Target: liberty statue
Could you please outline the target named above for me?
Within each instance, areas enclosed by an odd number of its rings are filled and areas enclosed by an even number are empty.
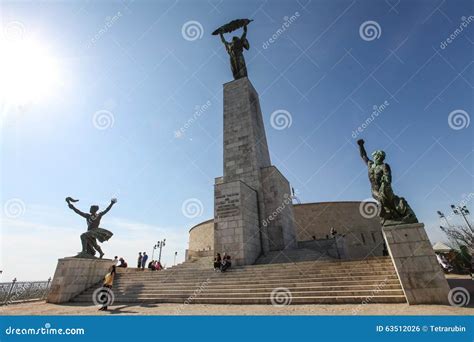
[[[249,43],[247,39],[247,25],[253,20],[245,19],[237,19],[227,24],[222,26],[213,32],[212,34],[215,35],[219,34],[222,42],[223,43],[230,58],[231,69],[235,80],[245,77],[247,77],[247,70],[245,60],[243,53],[244,49],[249,51]],[[240,37],[236,36],[233,37],[231,42],[225,41],[224,33],[229,33],[240,28],[243,27],[243,32]]]

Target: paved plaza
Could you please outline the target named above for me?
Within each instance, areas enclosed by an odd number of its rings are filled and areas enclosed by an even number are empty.
[[[411,306],[407,304],[377,304],[355,305],[292,305],[281,307],[277,307],[269,305],[211,305],[191,304],[187,305],[177,304],[151,304],[111,305],[108,312],[98,311],[97,307],[91,304],[75,303],[70,303],[58,305],[40,302],[11,305],[0,309],[0,315],[355,315],[470,315],[474,315],[474,306],[461,308],[442,305],[421,305]]]

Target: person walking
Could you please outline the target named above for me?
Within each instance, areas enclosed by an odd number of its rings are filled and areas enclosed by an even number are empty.
[[[142,254],[140,251],[139,254],[137,262],[137,268],[141,268],[142,262]]]
[[[143,270],[146,266],[146,263],[148,258],[148,254],[147,256],[146,252],[143,252],[142,261],[142,263],[141,266]]]
[[[112,289],[114,279],[116,272],[116,267],[117,266],[113,265],[110,272],[106,274],[104,279],[103,286],[103,287],[108,289]],[[109,302],[111,298],[109,292],[108,294],[107,290],[103,289],[102,294],[100,297],[104,302],[101,308],[99,308],[99,311],[107,311]]]

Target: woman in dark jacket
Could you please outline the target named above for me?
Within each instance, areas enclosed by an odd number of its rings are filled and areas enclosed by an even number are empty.
[[[220,253],[217,253],[216,257],[214,259],[214,269],[215,271],[220,270],[221,264],[222,259],[221,258]]]

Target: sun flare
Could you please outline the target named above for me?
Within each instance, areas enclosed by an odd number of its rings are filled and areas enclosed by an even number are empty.
[[[12,40],[0,39],[0,100],[12,104],[19,105],[39,101],[51,95],[59,84],[59,69],[58,62],[40,42],[24,38],[26,39]]]

